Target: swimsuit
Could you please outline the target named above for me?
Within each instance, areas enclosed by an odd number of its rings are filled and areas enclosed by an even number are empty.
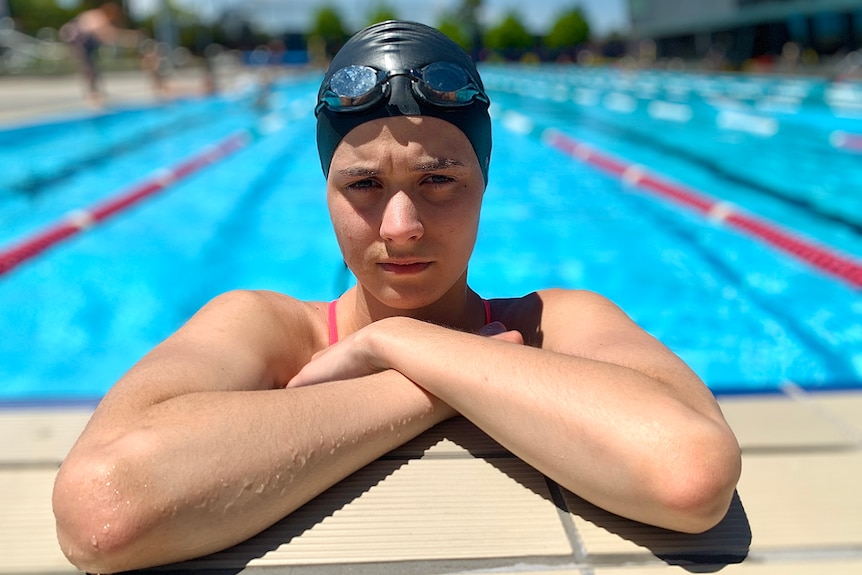
[[[329,346],[337,343],[339,339],[336,318],[337,300],[334,300],[329,303],[328,310]],[[487,299],[482,299],[485,312],[485,323],[486,325],[492,322],[492,316],[490,303]]]

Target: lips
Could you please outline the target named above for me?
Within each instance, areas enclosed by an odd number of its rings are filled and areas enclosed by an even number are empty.
[[[431,262],[427,261],[414,261],[410,260],[400,261],[388,261],[382,262],[378,265],[386,272],[398,275],[404,275],[417,274],[423,272],[431,266]]]

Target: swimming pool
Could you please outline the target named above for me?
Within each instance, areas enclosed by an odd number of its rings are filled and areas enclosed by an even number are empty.
[[[854,263],[862,257],[862,155],[854,144],[862,129],[862,111],[855,108],[856,87],[837,87],[810,79],[742,78],[578,68],[488,66],[482,71],[494,100],[495,147],[478,242],[470,270],[471,284],[486,297],[516,296],[546,286],[592,289],[607,295],[689,362],[716,393],[774,390],[790,382],[811,389],[862,386],[862,300],[858,286],[728,223],[725,210],[748,212]],[[254,92],[13,128],[0,133],[0,254],[73,213],[83,230],[0,275],[0,401],[93,401],[134,362],[215,294],[234,288],[272,289],[309,299],[332,299],[350,285],[328,222],[311,112],[318,77],[310,74],[281,81],[263,104]],[[700,213],[646,191],[634,174],[652,173],[717,199],[717,212]],[[614,175],[548,144],[548,127],[599,154],[633,163],[637,169]],[[161,182],[158,192],[93,226],[86,209],[151,181]],[[239,134],[243,145],[173,182],[166,171]]]

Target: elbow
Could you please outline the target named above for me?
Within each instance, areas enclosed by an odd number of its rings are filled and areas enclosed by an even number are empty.
[[[112,464],[103,462],[85,461],[78,459],[64,462],[55,480],[52,501],[59,545],[67,559],[80,570],[91,573],[112,573],[143,567],[136,547],[146,535],[146,523],[135,511],[132,502],[133,494],[124,491],[121,478],[117,477]]]
[[[666,520],[661,526],[676,531],[695,534],[707,531],[720,523],[729,510],[741,472],[741,456],[739,447],[733,434],[728,430],[716,441],[693,444],[691,453],[677,464],[677,469],[668,477],[667,473],[657,489],[659,502],[665,511]]]

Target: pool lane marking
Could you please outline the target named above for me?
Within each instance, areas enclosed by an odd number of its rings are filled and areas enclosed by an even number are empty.
[[[169,121],[162,125],[134,134],[125,139],[121,138],[104,148],[99,148],[46,173],[29,173],[19,181],[13,181],[9,187],[12,191],[29,195],[39,194],[45,186],[52,185],[72,176],[84,168],[99,164],[106,160],[150,144],[154,140],[173,133],[180,129],[187,129],[208,120],[210,116],[209,112],[190,117],[186,116]],[[95,118],[96,122],[111,116],[107,115]]]
[[[831,144],[834,148],[857,152],[862,152],[862,134],[857,134],[849,133],[839,130],[831,132],[829,140]]]
[[[755,237],[826,272],[843,279],[857,288],[862,288],[862,263],[842,254],[799,237],[771,222],[744,213],[728,202],[712,199],[700,192],[662,179],[651,173],[643,166],[616,159],[572,138],[553,128],[547,128],[542,133],[542,140],[549,145],[571,156],[620,178],[627,183],[675,202],[705,216],[713,222],[722,222]]]
[[[253,140],[253,131],[242,130],[229,136],[216,144],[207,147],[200,153],[174,167],[158,170],[152,177],[124,192],[92,207],[72,210],[58,222],[34,234],[20,242],[0,251],[0,276],[62,241],[94,226],[115,214],[163,190],[172,184],[225,157],[243,148]]]

